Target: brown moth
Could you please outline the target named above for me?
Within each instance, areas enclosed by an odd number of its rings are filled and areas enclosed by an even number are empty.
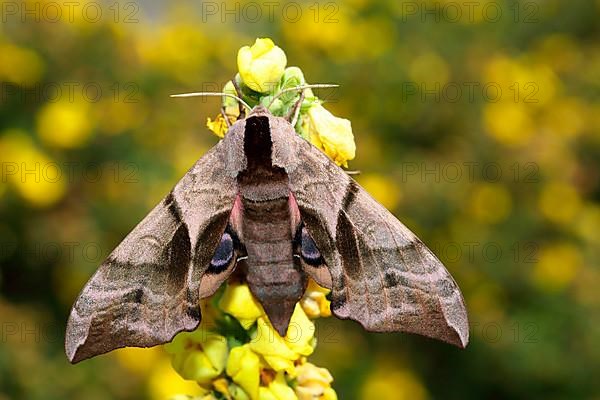
[[[126,346],[147,347],[169,342],[178,332],[194,330],[201,321],[199,300],[213,294],[235,269],[242,272],[254,296],[259,300],[279,335],[285,335],[295,305],[303,295],[309,277],[331,290],[333,314],[340,318],[357,320],[366,330],[381,332],[401,331],[419,334],[464,347],[468,341],[468,320],[463,298],[456,283],[438,259],[419,239],[323,153],[298,135],[287,120],[273,115],[262,106],[256,106],[248,116],[232,125],[225,137],[196,163],[157,206],[144,218],[102,264],[84,288],[72,309],[66,331],[66,354],[72,363]]]

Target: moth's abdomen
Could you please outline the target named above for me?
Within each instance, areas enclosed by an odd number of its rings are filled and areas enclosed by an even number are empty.
[[[243,209],[242,230],[248,258],[247,262],[249,269],[249,273],[258,268],[265,271],[289,268],[293,268],[293,256],[292,235],[287,198],[279,198],[260,202],[254,202],[242,198]],[[278,275],[274,273],[269,276],[264,276],[262,280],[275,281],[280,279]]]
[[[302,296],[306,285],[306,277],[298,266],[294,256],[292,227],[288,200],[287,196],[258,202],[242,198],[243,210],[243,220],[242,224],[244,243],[247,253],[247,281],[251,290],[261,303],[272,324],[281,335],[285,336],[289,322],[295,306]]]

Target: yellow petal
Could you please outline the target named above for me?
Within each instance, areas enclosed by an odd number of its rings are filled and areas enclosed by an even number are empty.
[[[249,396],[253,400],[258,399],[258,391],[260,379],[260,361],[258,356],[253,352],[248,344],[236,347],[231,350],[226,369],[227,374],[232,378],[234,382],[240,386]]]
[[[324,387],[329,386],[333,380],[333,378],[327,369],[318,367],[311,363],[307,362],[297,367],[297,379],[298,385],[303,386],[307,386],[318,385]]]
[[[330,305],[330,301],[325,297],[331,290],[319,286],[313,279],[309,279],[308,285],[304,295],[300,302],[300,304],[306,314],[309,318],[327,317],[331,316]]]
[[[194,380],[201,384],[209,384],[212,380],[218,376],[220,372],[212,364],[204,352],[190,352],[183,358],[180,369],[176,369],[184,379]]]
[[[235,317],[245,329],[249,329],[259,317],[265,315],[263,310],[259,303],[254,298],[246,284],[232,283],[233,284],[228,284],[222,297],[219,303],[219,307],[225,312]]]
[[[260,387],[259,392],[259,400],[278,400],[274,393],[268,388],[264,387]]]
[[[207,339],[203,344],[203,348],[204,352],[211,363],[219,373],[224,369],[226,364],[228,355],[227,339],[219,335],[211,335]]]
[[[226,378],[218,378],[220,379],[215,379],[213,382],[213,388],[218,392],[222,394],[227,398],[229,398],[230,397],[229,386],[228,382]]]
[[[294,361],[283,357],[276,356],[272,356],[264,355],[263,358],[270,368],[276,371],[284,371],[290,375],[295,376],[295,365]]]
[[[334,116],[320,104],[316,104],[308,110],[308,127],[310,134],[310,140],[315,146],[320,148],[334,161],[339,165],[347,166],[347,161],[351,160],[355,157],[356,147],[350,121],[346,119],[340,118]]]
[[[279,372],[274,380],[269,384],[268,388],[270,392],[274,395],[277,400],[297,400],[297,397],[294,391],[287,383],[284,376],[283,372]]]
[[[295,367],[294,362],[302,356],[310,355],[314,350],[313,346],[315,329],[313,324],[304,312],[301,306],[297,304],[291,319],[286,337],[282,338],[274,329],[266,317],[262,317],[257,320],[257,328],[251,339],[250,346],[257,353],[261,355],[270,367],[276,371],[285,371],[291,375],[295,375]]]
[[[337,400],[338,398],[336,393],[333,388],[326,388],[323,395],[322,396],[322,400]]]
[[[297,385],[295,390],[300,400],[327,399],[336,399],[337,395],[330,386],[333,379],[331,375],[327,369],[317,367],[313,364],[306,362],[297,367]]]
[[[299,358],[299,354],[291,350],[284,339],[275,331],[270,323],[268,323],[265,317],[262,317],[257,319],[257,328],[255,333],[253,333],[250,344],[249,344],[253,351],[264,356],[272,356],[284,358],[290,360],[295,360]]]
[[[178,394],[204,395],[207,391],[199,386],[194,382],[185,380],[172,369],[167,360],[160,360],[155,364],[148,378],[148,388],[151,400],[164,400]]]
[[[195,380],[200,384],[210,384],[212,380],[221,374],[225,368],[228,352],[227,342],[225,338],[217,334],[200,329],[193,332],[187,332],[181,333],[175,337],[173,341],[165,346],[165,350],[172,355],[172,363],[173,367],[184,379]]]
[[[314,338],[315,328],[314,324],[308,317],[300,305],[296,304],[285,339],[285,341],[288,347],[297,354],[306,356],[311,354],[314,349],[312,345],[312,339]]]
[[[227,124],[224,118],[221,114],[218,114],[214,121],[210,118],[207,118],[206,126],[217,136],[220,138],[223,138],[229,129]]]
[[[298,386],[295,388],[295,392],[299,400],[310,400],[321,399],[325,392],[325,388],[315,387],[306,387]]]
[[[218,400],[212,393],[210,394],[208,394],[198,399],[201,400]],[[199,398],[193,398],[190,400],[196,400]]]

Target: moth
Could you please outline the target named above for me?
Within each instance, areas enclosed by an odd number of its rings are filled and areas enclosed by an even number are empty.
[[[249,114],[232,125],[223,140],[202,156],[157,206],[131,231],[102,264],[81,292],[71,311],[67,326],[65,347],[68,359],[73,363],[125,346],[148,347],[169,342],[178,332],[196,330],[201,320],[200,299],[211,296],[235,270],[244,277],[252,293],[262,305],[271,323],[280,335],[285,335],[295,304],[301,299],[310,276],[321,286],[331,289],[331,310],[336,317],[358,321],[366,330],[380,332],[403,331],[441,340],[462,347],[466,346],[469,334],[465,304],[458,286],[440,261],[419,239],[323,153],[298,135],[288,120],[272,115],[265,107],[256,106]]]

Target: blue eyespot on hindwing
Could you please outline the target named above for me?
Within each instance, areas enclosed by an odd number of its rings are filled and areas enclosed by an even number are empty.
[[[223,234],[221,238],[220,242],[211,260],[209,267],[206,272],[208,273],[217,274],[223,272],[229,266],[233,259],[234,255],[234,241],[231,234],[226,230]]]
[[[300,255],[303,261],[310,265],[320,265],[324,263],[323,258],[316,244],[302,223],[298,229],[296,236],[296,241],[299,246],[300,250]]]

